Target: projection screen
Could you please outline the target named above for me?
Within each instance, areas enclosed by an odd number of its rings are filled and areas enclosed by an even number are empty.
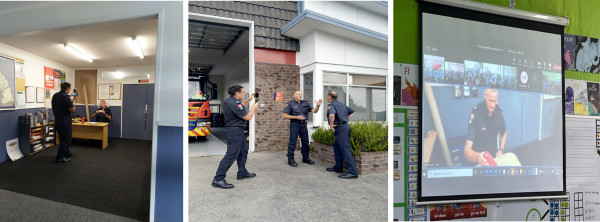
[[[563,27],[430,3],[420,3],[421,38],[421,70],[420,125],[421,145],[418,194],[419,202],[434,202],[475,200],[537,198],[566,195],[565,180],[563,93],[564,76],[561,62]]]

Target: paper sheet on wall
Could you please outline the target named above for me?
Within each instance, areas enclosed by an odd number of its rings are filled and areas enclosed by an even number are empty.
[[[34,103],[35,101],[35,87],[31,86],[26,86],[25,90],[26,98],[26,102],[29,103]]]
[[[17,98],[17,107],[25,107],[26,100],[25,96],[25,92],[16,92]]]
[[[24,157],[19,148],[18,139],[19,138],[17,138],[10,140],[6,141],[6,147],[7,153],[9,157],[12,161],[14,161],[22,157]]]
[[[600,184],[600,175],[598,169],[600,169],[600,156],[596,147],[599,136],[600,130],[597,123],[600,119],[592,117],[576,116],[567,115],[565,118],[566,152],[566,176],[567,188],[571,187],[595,185]]]
[[[44,95],[44,88],[40,87],[37,87],[36,90],[36,102],[39,103],[43,103],[45,98]]]
[[[98,84],[98,99],[102,100],[104,99],[108,99],[110,98],[109,91],[109,84]]]
[[[111,100],[120,100],[121,98],[121,84],[111,84],[110,97]]]

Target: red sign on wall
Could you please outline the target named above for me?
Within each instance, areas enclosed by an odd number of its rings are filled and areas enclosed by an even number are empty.
[[[277,102],[282,102],[283,100],[283,92],[275,92],[274,95],[274,100]]]
[[[54,83],[55,79],[54,75],[55,71],[53,68],[45,67],[44,68],[44,82],[45,88],[54,88]]]

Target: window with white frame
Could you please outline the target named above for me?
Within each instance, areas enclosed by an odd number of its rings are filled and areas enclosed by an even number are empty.
[[[338,92],[338,100],[344,103],[356,111],[351,121],[363,120],[386,121],[386,76],[367,75],[346,73],[324,72],[323,73],[323,99],[327,98],[327,93],[331,90]],[[327,111],[323,111],[323,121],[327,121],[326,115]]]
[[[305,100],[314,106],[313,101],[313,74],[312,72],[303,75],[303,100]],[[308,116],[310,116],[309,117],[307,121],[311,121],[313,120],[313,116],[310,112]]]

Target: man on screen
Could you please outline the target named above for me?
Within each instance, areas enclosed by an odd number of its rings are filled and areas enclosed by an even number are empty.
[[[498,94],[498,90],[489,88],[484,91],[484,101],[478,104],[472,109],[472,113],[469,120],[468,133],[464,151],[465,158],[472,162],[476,162],[482,166],[486,166],[490,165],[484,156],[486,150],[490,155],[494,153],[496,158],[503,154],[503,150],[505,146],[507,135],[505,122],[503,116],[502,111],[497,104]],[[500,143],[498,148],[498,136],[501,135]]]

